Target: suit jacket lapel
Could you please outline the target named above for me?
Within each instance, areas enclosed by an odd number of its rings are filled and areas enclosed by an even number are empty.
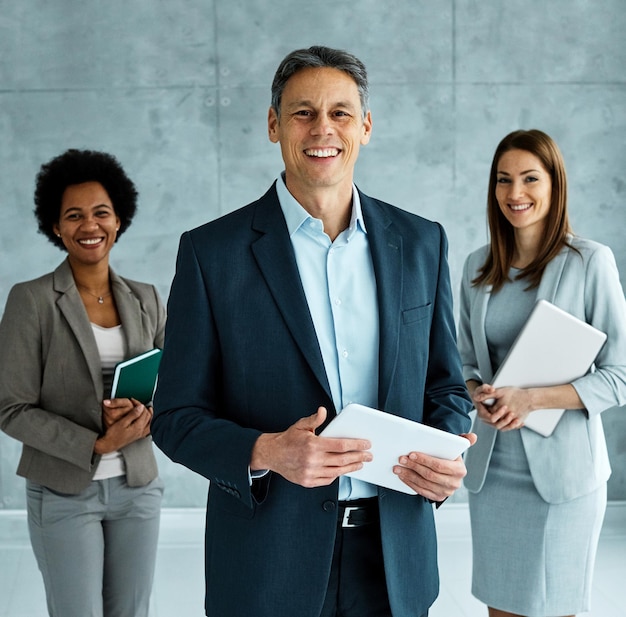
[[[548,263],[544,271],[537,293],[537,299],[544,299],[554,304],[559,282],[564,271],[567,260],[571,253],[568,247],[564,247],[559,254]]]
[[[99,370],[100,364],[100,358],[86,310],[76,287],[69,262],[65,259],[54,272],[53,279],[54,290],[61,294],[57,301],[57,305],[68,323],[84,355],[98,399],[103,399],[103,387],[102,376]]]
[[[403,251],[402,236],[393,229],[391,219],[375,204],[373,200],[359,191],[376,280],[378,303],[380,335],[379,346],[379,404],[384,410],[389,393],[396,365],[399,342],[401,301],[403,278]]]
[[[279,310],[282,315],[289,330],[317,379],[332,400],[331,393],[319,345],[301,281],[287,228],[274,186],[258,202],[252,225],[254,229],[262,235],[252,243],[252,251]]]
[[[54,291],[61,293],[57,303],[77,341],[82,351],[91,376],[98,399],[102,399],[104,395],[102,377],[100,369],[100,357],[86,310],[76,287],[69,262],[65,260],[54,272]],[[121,321],[124,326],[124,337],[127,345],[126,354],[132,356],[148,350],[146,346],[151,343],[143,341],[142,312],[139,300],[121,277],[111,270],[110,274],[113,293]]]
[[[471,310],[471,327],[474,340],[476,344],[476,353],[478,364],[481,370],[484,381],[489,382],[494,378],[494,372],[491,363],[485,331],[485,326],[488,303],[491,293],[491,286],[487,286],[476,293]],[[570,251],[566,247],[557,256],[548,263],[542,277],[537,293],[537,300],[542,299],[554,303],[559,281],[562,275]],[[489,368],[489,374],[485,369]]]
[[[110,270],[111,285],[121,322],[124,327],[124,335],[127,347],[126,351],[128,356],[133,356],[148,350],[147,346],[152,342],[143,341],[143,334],[146,330],[143,327],[143,316],[140,301],[128,286],[125,281],[112,270]]]
[[[488,305],[492,289],[491,285],[483,287],[479,287],[472,303],[470,320],[471,319],[470,325],[475,343],[475,351],[479,368],[480,366],[482,377],[485,382],[490,383],[494,376],[494,371],[492,365],[487,341],[485,331],[485,324]]]

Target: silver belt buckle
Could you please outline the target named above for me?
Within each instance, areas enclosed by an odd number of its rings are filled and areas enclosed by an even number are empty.
[[[351,528],[358,526],[349,522],[349,518],[352,511],[356,511],[360,508],[357,506],[345,506],[344,511],[342,522],[342,528]]]

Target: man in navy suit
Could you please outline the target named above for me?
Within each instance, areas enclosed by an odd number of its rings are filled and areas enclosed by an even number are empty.
[[[447,462],[415,451],[400,457],[394,471],[417,495],[388,490],[345,476],[370,462],[369,442],[359,439],[320,438],[319,430],[349,402],[358,402],[460,435],[469,430],[469,402],[457,353],[447,259],[447,240],[441,226],[362,194],[353,184],[353,173],[360,146],[368,143],[372,128],[365,66],[351,54],[320,46],[289,53],[275,73],[268,119],[269,139],[280,146],[286,169],[260,200],[183,235],[168,306],[168,318],[152,430],[155,442],[171,459],[210,479],[206,526],[206,612],[211,617],[416,617],[426,615],[439,590],[432,502],[443,501],[459,487],[466,470],[462,459]]]

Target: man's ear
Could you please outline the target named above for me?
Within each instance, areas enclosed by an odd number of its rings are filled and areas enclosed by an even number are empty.
[[[372,112],[368,111],[365,118],[363,122],[363,126],[364,132],[360,142],[362,145],[366,145],[370,140],[372,129],[372,122],[371,113]]]
[[[269,138],[272,143],[279,143],[278,130],[278,126],[279,122],[278,117],[274,108],[270,106],[268,113],[268,134]]]

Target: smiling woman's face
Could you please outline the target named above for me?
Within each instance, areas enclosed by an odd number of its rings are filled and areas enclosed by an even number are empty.
[[[108,193],[99,182],[86,182],[67,187],[62,197],[59,221],[53,228],[54,233],[59,234],[68,253],[70,261],[77,264],[92,265],[107,259],[110,251],[115,242],[120,223]]]
[[[526,150],[514,149],[506,152],[501,156],[497,166],[497,173],[495,193],[496,199],[503,214],[512,226],[519,231],[523,230],[541,234],[545,226],[545,220],[551,206],[552,188],[552,178],[538,157]]]

